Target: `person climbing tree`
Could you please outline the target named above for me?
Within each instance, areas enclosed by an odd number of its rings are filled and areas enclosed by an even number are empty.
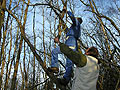
[[[66,39],[65,44],[74,51],[77,51],[78,49],[77,39],[80,37],[81,33],[80,24],[82,23],[82,19],[79,17],[80,18],[75,18],[73,14],[69,11],[67,11],[67,13],[71,19],[73,23],[72,24],[70,28],[66,28],[65,33],[66,31]],[[52,55],[51,63],[51,67],[48,67],[48,69],[50,72],[57,73],[59,72],[58,58],[58,54],[61,54],[61,51],[59,45],[58,47],[53,49],[52,52],[51,57]],[[66,86],[69,82],[71,78],[72,74],[73,63],[72,62],[69,58],[66,59],[66,63],[65,67],[66,71],[63,77],[62,79],[61,77],[61,84]],[[62,11],[65,12],[66,12],[66,7],[64,7]],[[58,36],[57,38],[59,38]]]
[[[58,43],[59,47],[60,45],[60,51],[71,60],[72,60],[72,61],[76,66],[75,72],[72,85],[72,90],[96,90],[96,85],[99,73],[99,70],[98,59],[97,59],[99,54],[97,48],[93,47],[93,46],[87,49],[86,50],[84,55],[81,50],[77,51],[74,51],[65,44],[64,44],[60,42],[58,36],[56,39],[55,37],[55,42]],[[59,79],[58,80],[59,82]]]

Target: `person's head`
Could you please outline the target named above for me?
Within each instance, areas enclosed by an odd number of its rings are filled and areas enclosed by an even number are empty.
[[[91,47],[87,49],[86,48],[85,54],[88,55],[92,56],[96,58],[97,58],[99,54],[97,48],[96,49],[93,45],[93,47]]]
[[[81,25],[82,21],[83,23],[82,18],[78,17],[77,18]]]

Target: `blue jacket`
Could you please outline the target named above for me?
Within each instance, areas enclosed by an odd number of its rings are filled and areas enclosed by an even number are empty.
[[[80,23],[79,22],[69,10],[68,12],[67,12],[72,21],[72,23],[71,27],[66,29],[66,33],[67,31],[66,36],[66,40],[65,44],[69,46],[73,46],[77,47],[77,39],[81,36]]]
[[[66,32],[67,32],[66,36],[74,36],[75,38],[79,38],[81,34],[80,25],[79,21],[78,21],[70,11],[67,12],[73,23],[69,29],[67,27]]]

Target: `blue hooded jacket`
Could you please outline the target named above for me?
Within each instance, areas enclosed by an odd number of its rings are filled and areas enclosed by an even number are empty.
[[[72,21],[72,23],[71,27],[66,29],[66,33],[67,31],[66,36],[66,40],[65,44],[69,46],[75,46],[77,50],[77,39],[81,36],[80,23],[69,10],[68,12],[67,12]]]

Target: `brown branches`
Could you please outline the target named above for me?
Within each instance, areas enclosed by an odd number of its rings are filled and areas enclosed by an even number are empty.
[[[117,17],[119,17],[119,13],[118,15],[113,13],[110,14],[112,15],[105,16],[108,14],[104,13],[103,15],[103,12],[106,11],[106,8],[103,8],[100,4],[99,6],[98,1],[90,0],[88,0],[87,4],[81,0],[80,1],[87,7],[87,11],[91,13],[92,13],[92,22],[90,22],[91,25],[89,26],[93,25],[92,28],[88,28],[88,29],[93,31],[92,34],[88,31],[88,37],[94,41],[94,44],[92,45],[96,45],[99,48],[100,52],[101,61],[102,65],[100,75],[102,76],[103,74],[102,80],[103,81],[99,82],[100,87],[102,87],[104,89],[108,88],[108,84],[110,89],[111,88],[112,88],[117,90],[119,83],[120,83],[118,79],[120,75],[119,66],[120,57],[119,59],[120,51],[119,47],[120,49],[119,39],[118,39],[120,35],[119,20]],[[110,6],[113,8],[118,9],[118,7]],[[110,72],[114,69],[115,72],[113,73]],[[112,1],[111,0],[112,4],[114,2],[117,6],[116,2]],[[110,81],[110,83],[109,84],[106,82]],[[112,84],[115,87],[111,87]],[[112,81],[113,79],[114,83]],[[94,33],[94,37],[93,35]]]
[[[102,15],[99,16],[102,18],[104,18],[111,22],[111,23],[115,28],[118,32],[120,36],[120,30],[116,25],[113,20],[106,16]]]
[[[26,36],[24,32],[24,26],[26,25],[22,25],[17,17],[10,11],[6,9],[6,10],[11,16],[15,18],[19,25],[22,37],[28,45],[33,53],[33,54],[36,58],[39,63],[42,67],[46,73],[52,80],[54,82],[58,85],[56,86],[59,86],[59,88],[63,88],[58,84],[56,77],[52,74],[51,74],[46,70],[48,69],[44,67],[43,62],[41,58],[37,53],[34,46],[31,44],[29,40]],[[25,18],[24,20],[26,20]]]

